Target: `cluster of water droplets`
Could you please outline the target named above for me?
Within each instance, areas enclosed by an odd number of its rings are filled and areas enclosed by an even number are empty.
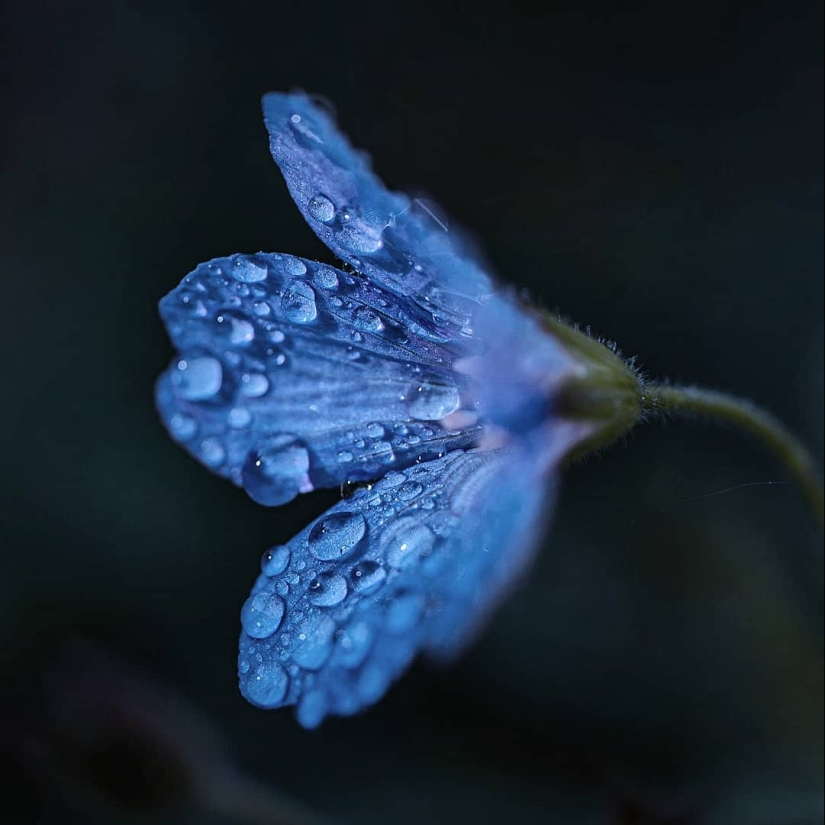
[[[243,692],[251,702],[267,708],[298,701],[298,716],[303,725],[313,727],[328,713],[350,713],[375,701],[434,633],[434,624],[443,621],[441,600],[455,599],[455,583],[448,570],[452,561],[449,542],[463,510],[456,497],[460,489],[498,468],[499,460],[494,454],[456,450],[443,458],[387,474],[382,480],[357,490],[287,544],[271,548],[262,558],[261,573],[241,613],[243,629],[238,667]]]
[[[450,449],[469,446],[478,435],[478,426],[457,430],[442,426],[442,418],[473,403],[466,382],[450,369],[456,358],[473,351],[478,342],[464,335],[446,339],[444,327],[420,323],[418,308],[358,276],[318,263],[284,255],[260,253],[215,260],[197,267],[160,305],[171,336],[181,353],[158,383],[158,403],[171,434],[207,466],[245,488],[255,500],[268,505],[280,504],[317,486],[333,486],[346,479],[363,480],[383,474],[389,468],[440,455]],[[330,208],[319,198],[315,212],[324,217]]]

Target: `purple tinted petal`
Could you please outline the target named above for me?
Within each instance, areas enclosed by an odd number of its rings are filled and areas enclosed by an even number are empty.
[[[461,451],[390,474],[370,488],[364,488],[339,503],[285,546],[266,555],[261,568],[277,574],[260,576],[243,611],[239,661],[240,688],[249,701],[265,708],[297,704],[299,722],[313,728],[328,714],[350,715],[377,701],[420,651],[451,658],[470,640],[530,559],[542,522],[549,514],[548,477],[558,456],[552,453],[511,449]]]
[[[272,155],[284,174],[289,190],[309,225],[334,253],[377,284],[393,292],[413,298],[427,317],[432,314],[458,330],[468,325],[474,304],[492,291],[491,281],[469,252],[469,242],[454,230],[446,231],[446,227],[425,202],[389,191],[372,171],[368,156],[352,148],[328,113],[304,94],[272,94],[264,96],[263,105]]]
[[[426,326],[409,316],[410,302],[348,273],[318,263],[289,256],[261,253],[233,256],[202,264],[160,303],[161,314],[179,354],[156,386],[158,406],[171,435],[212,470],[244,486],[254,499],[265,504],[279,504],[316,487],[379,477],[391,468],[404,466],[471,443],[480,435],[474,412],[448,425],[445,417],[473,406],[469,379],[453,370],[456,360],[480,349],[477,340],[461,333],[453,337],[432,321]]]

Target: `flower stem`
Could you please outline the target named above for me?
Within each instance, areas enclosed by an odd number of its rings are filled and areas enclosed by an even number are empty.
[[[810,452],[777,418],[747,401],[719,392],[693,387],[683,387],[654,383],[646,383],[641,386],[640,400],[643,411],[649,413],[700,415],[727,422],[741,429],[749,432],[768,447],[785,467],[800,489],[818,522],[820,529],[825,529],[825,495],[821,478]]]

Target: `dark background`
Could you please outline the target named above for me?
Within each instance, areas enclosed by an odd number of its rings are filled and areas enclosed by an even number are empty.
[[[821,467],[823,447],[822,124],[822,6],[820,2],[560,5],[538,12],[455,4],[255,3],[20,3],[4,4],[0,232],[2,264],[2,574],[0,578],[6,731],[2,765],[19,790],[5,801],[15,822],[119,822],[113,811],[94,813],[52,791],[51,773],[77,766],[72,748],[43,770],[35,743],[65,737],[52,711],[86,667],[82,656],[53,654],[79,634],[128,661],[211,717],[236,761],[252,775],[342,822],[682,823],[765,825],[822,821],[822,582],[820,536],[797,492],[789,485],[740,486],[786,478],[762,449],[733,431],[680,424],[642,429],[612,451],[567,472],[553,527],[533,572],[467,659],[446,673],[418,664],[372,712],[305,732],[287,711],[266,714],[247,705],[236,691],[238,613],[266,546],[284,541],[334,500],[334,491],[268,511],[208,472],[170,442],[153,409],[152,382],[173,355],[155,305],[197,262],[238,251],[270,250],[330,259],[294,208],[270,155],[258,105],[262,92],[299,87],[329,98],[343,128],[391,187],[426,192],[480,240],[498,277],[618,342],[652,374],[732,390],[776,411],[812,448]],[[164,823],[241,821],[170,812]],[[92,765],[79,784],[110,781]]]

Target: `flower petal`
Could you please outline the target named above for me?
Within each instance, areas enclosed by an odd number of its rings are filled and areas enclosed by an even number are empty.
[[[448,230],[425,202],[389,191],[372,171],[367,154],[355,150],[338,130],[330,115],[306,95],[271,93],[262,98],[272,155],[281,170],[296,204],[315,233],[338,256],[375,283],[399,295],[413,297],[427,317],[431,313],[460,329],[468,324],[474,303],[492,292],[492,282],[470,253],[470,242],[454,229]]]
[[[179,354],[157,384],[157,403],[170,434],[209,468],[243,486],[257,502],[277,505],[316,487],[378,477],[392,467],[402,467],[472,443],[479,435],[471,378],[454,372],[453,363],[481,349],[474,337],[411,317],[410,302],[356,275],[292,256],[262,253],[218,259],[201,265],[161,302],[161,314]]]
[[[548,475],[557,457],[551,453],[510,449],[458,451],[389,475],[337,504],[285,546],[272,548],[262,561],[262,571],[242,611],[239,669],[241,691],[251,703],[266,708],[297,704],[297,718],[306,727],[315,727],[328,714],[351,715],[377,701],[420,651],[446,659],[456,654],[470,640],[529,560],[539,534],[540,522],[549,515]]]

